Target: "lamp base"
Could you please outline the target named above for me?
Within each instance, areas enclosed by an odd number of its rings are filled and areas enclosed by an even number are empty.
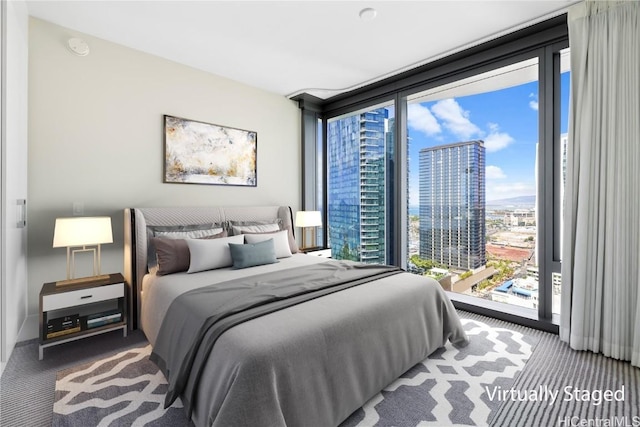
[[[299,252],[304,253],[315,251],[323,249],[322,247],[318,246],[309,246],[307,247],[301,247],[299,248]]]
[[[103,280],[108,280],[110,277],[109,273],[104,275],[90,276],[86,277],[70,279],[63,280],[55,282],[57,286],[64,286],[82,284],[90,282],[95,282]]]

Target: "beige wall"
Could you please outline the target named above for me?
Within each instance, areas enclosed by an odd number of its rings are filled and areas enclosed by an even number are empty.
[[[131,49],[69,30],[31,17],[29,40],[29,161],[28,169],[29,221],[28,255],[29,277],[29,315],[37,314],[39,290],[43,283],[65,278],[65,250],[51,248],[55,217],[72,216],[73,202],[83,202],[85,215],[111,215],[114,229],[114,244],[103,246],[103,272],[122,271],[123,227],[122,211],[125,207],[183,205],[244,205],[283,204],[298,208],[300,196],[300,120],[297,105],[283,96],[270,93]],[[162,183],[163,165],[163,114],[256,131],[258,135],[257,188]],[[66,49],[66,40],[72,36],[85,38],[92,52],[86,57],[76,56]]]

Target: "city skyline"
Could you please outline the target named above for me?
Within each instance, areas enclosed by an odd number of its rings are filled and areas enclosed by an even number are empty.
[[[410,102],[407,109],[408,145],[408,205],[410,214],[418,213],[420,192],[420,151],[429,148],[475,140],[481,141],[486,155],[483,169],[485,206],[492,206],[492,201],[509,199],[518,201],[513,207],[534,209],[536,197],[536,155],[538,140],[538,82],[535,81],[478,94],[423,102]],[[395,107],[391,104],[328,121],[329,222],[332,226],[328,236],[334,251],[342,249],[354,252],[349,257],[359,258],[363,243],[367,240],[372,262],[386,251],[384,247],[389,231],[383,221],[373,221],[374,216],[380,218],[390,214],[385,209],[393,188],[387,180],[392,178]],[[561,130],[566,131],[568,96],[562,95]],[[564,73],[561,85],[563,93],[568,89],[569,73]],[[377,206],[377,214],[366,212],[367,223],[361,221],[362,209],[370,210]],[[355,224],[362,224],[359,233]],[[377,180],[372,176],[377,169]]]
[[[524,196],[535,196],[535,158],[538,139],[538,81],[523,84],[485,93],[418,103],[408,104],[409,166],[409,207],[419,207],[419,151],[424,148],[476,139],[484,140],[486,152],[486,202]],[[569,72],[561,74],[561,133],[567,133],[568,109]]]
[[[478,86],[469,89],[464,81],[455,87],[457,96],[464,90],[477,93],[464,96],[433,98],[434,93],[452,94],[451,88],[438,88],[416,95],[407,105],[407,196],[408,200],[407,235],[407,268],[414,273],[433,275],[448,290],[504,303],[534,308],[538,305],[538,283],[537,246],[538,218],[536,214],[539,116],[538,81],[516,82],[507,78],[481,87],[493,89],[478,93]],[[377,263],[393,257],[393,226],[397,220],[389,208],[394,202],[396,158],[395,147],[395,106],[391,103],[330,120],[327,127],[328,179],[328,224],[329,242],[334,258]],[[563,179],[565,170],[570,73],[560,75],[560,136]],[[554,312],[558,311],[559,282],[554,278]],[[501,83],[514,85],[500,88]]]

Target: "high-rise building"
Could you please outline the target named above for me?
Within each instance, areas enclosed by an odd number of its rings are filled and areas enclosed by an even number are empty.
[[[420,149],[419,156],[420,219],[420,258],[433,260],[452,268],[467,270],[473,270],[486,264],[485,245],[485,153],[483,140],[476,140]]]
[[[388,172],[388,155],[386,145],[387,140],[394,141],[388,134],[389,122],[387,109],[380,108],[328,122],[327,140],[328,164],[328,236],[333,258],[358,260],[370,263],[385,263],[387,234],[386,223],[387,196],[385,184]]]
[[[386,142],[385,173],[385,180],[386,184],[385,199],[390,207],[395,196],[395,188],[394,184],[396,171],[395,140],[395,118],[389,118],[387,122],[387,127],[385,133]],[[390,224],[396,224],[397,220],[394,209],[386,209],[387,222],[386,220],[387,227],[381,238],[385,239],[386,253],[386,257],[383,263],[392,263],[395,258],[394,253],[394,246],[392,242],[395,242],[396,236],[394,226],[387,226]],[[408,224],[408,216],[406,220]]]

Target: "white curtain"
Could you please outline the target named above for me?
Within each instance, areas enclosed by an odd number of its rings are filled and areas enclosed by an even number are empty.
[[[635,366],[640,366],[640,1],[587,1],[570,7],[568,17],[571,58],[571,93],[562,264],[562,298],[560,338],[575,349],[598,352],[613,358],[630,361]]]

